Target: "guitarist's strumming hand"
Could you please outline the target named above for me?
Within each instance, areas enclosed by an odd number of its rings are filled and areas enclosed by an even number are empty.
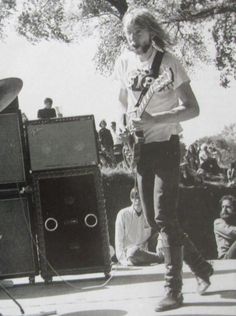
[[[144,111],[141,117],[142,118],[132,118],[130,125],[131,131],[135,132],[138,131],[142,131],[148,129],[154,125],[156,123],[154,117],[145,111]]]

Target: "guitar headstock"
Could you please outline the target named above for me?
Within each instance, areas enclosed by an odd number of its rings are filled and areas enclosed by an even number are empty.
[[[152,89],[157,92],[161,91],[173,82],[173,72],[171,68],[167,68],[169,69],[165,69],[161,75],[156,79],[155,80],[152,85]]]

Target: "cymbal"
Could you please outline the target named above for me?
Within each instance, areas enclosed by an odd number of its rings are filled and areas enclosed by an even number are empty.
[[[23,81],[19,78],[6,78],[0,80],[0,112],[4,110],[18,95],[21,90],[23,86]]]

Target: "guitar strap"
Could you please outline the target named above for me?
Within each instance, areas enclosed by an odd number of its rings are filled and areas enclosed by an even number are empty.
[[[159,72],[161,63],[163,58],[164,52],[158,51],[157,52],[154,58],[151,68],[151,72],[155,79],[159,76]]]
[[[153,60],[150,73],[155,79],[158,78],[159,74],[160,66],[163,58],[164,52],[158,51],[157,52]],[[144,96],[147,92],[148,91],[148,87],[144,87],[141,92],[138,100],[135,106],[135,107],[139,107],[140,104]]]

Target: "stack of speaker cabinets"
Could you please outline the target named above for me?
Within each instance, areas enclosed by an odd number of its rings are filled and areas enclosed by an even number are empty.
[[[0,114],[0,279],[29,276],[30,281],[34,282],[34,277],[39,273],[38,268],[38,263],[35,244],[35,238],[33,226],[32,211],[32,204],[31,197],[20,194],[21,188],[26,185],[26,165],[24,135],[20,111],[16,110],[9,113],[5,112]]]
[[[26,125],[26,132],[29,151],[32,180],[37,221],[38,248],[39,252],[41,275],[46,283],[51,282],[53,276],[98,272],[103,272],[108,278],[111,267],[107,222],[101,174],[98,163],[97,135],[93,115],[88,115],[46,120],[40,120],[28,121]]]

